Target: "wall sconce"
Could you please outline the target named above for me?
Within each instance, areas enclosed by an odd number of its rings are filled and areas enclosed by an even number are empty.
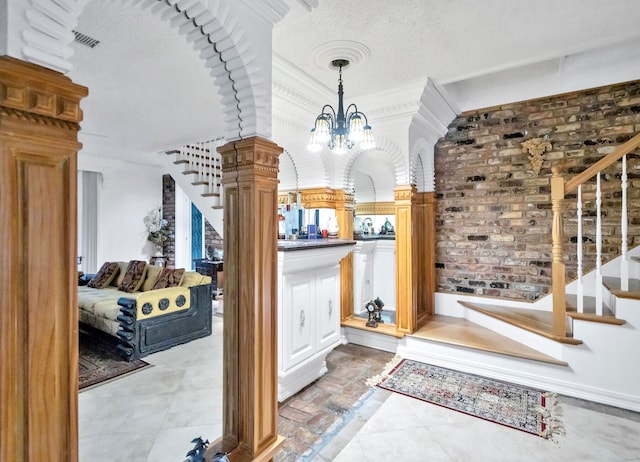
[[[523,153],[528,153],[530,162],[535,175],[538,176],[544,160],[544,152],[553,150],[550,142],[542,138],[534,138],[521,143]]]

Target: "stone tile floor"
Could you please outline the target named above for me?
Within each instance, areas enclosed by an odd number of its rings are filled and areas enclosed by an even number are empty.
[[[279,433],[286,438],[283,448],[275,458],[275,462],[289,462],[311,460],[331,460],[348,441],[344,438],[346,427],[353,419],[352,429],[356,429],[355,423],[365,420],[359,418],[370,411],[378,408],[381,403],[378,399],[371,400],[374,390],[365,383],[369,378],[380,373],[392,358],[394,354],[352,344],[340,345],[327,356],[328,373],[280,405],[279,410]]]

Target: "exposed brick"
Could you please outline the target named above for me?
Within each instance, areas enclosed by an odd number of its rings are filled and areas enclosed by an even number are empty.
[[[471,111],[456,118],[449,127],[449,133],[435,145],[435,159],[437,210],[437,259],[442,265],[436,269],[438,290],[533,301],[549,292],[551,272],[551,239],[552,217],[550,195],[551,165],[563,161],[566,178],[580,173],[640,131],[640,80],[551,97]],[[603,196],[603,256],[606,261],[620,254],[619,230],[621,193],[619,189],[620,167],[615,165],[602,174]],[[627,156],[628,178],[629,235],[632,246],[640,244],[640,191],[640,155],[631,154]],[[591,181],[583,186],[583,206],[585,247],[584,272],[594,268],[596,260],[588,253],[595,250],[595,189]],[[545,154],[546,159],[538,176],[533,175],[527,154],[522,152],[520,142],[546,134],[554,148]],[[565,236],[568,241],[576,236],[576,193],[572,192],[565,202]],[[568,279],[575,276],[576,267],[575,246],[566,245],[565,252]],[[505,284],[498,288],[490,283]],[[450,277],[457,282],[446,282]]]

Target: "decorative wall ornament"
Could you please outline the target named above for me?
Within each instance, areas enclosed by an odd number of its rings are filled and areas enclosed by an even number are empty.
[[[540,170],[544,161],[544,152],[552,150],[552,145],[548,140],[541,138],[534,138],[521,143],[523,153],[528,153],[530,162],[535,175],[539,175]]]

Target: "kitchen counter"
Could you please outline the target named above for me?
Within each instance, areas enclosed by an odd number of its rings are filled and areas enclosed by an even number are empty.
[[[365,241],[386,240],[395,240],[395,234],[390,234],[384,235],[380,234],[368,235],[358,235],[354,234],[354,240],[359,241]]]
[[[278,251],[294,251],[316,249],[320,249],[332,247],[354,245],[356,241],[348,239],[296,239],[292,240],[278,240]]]

